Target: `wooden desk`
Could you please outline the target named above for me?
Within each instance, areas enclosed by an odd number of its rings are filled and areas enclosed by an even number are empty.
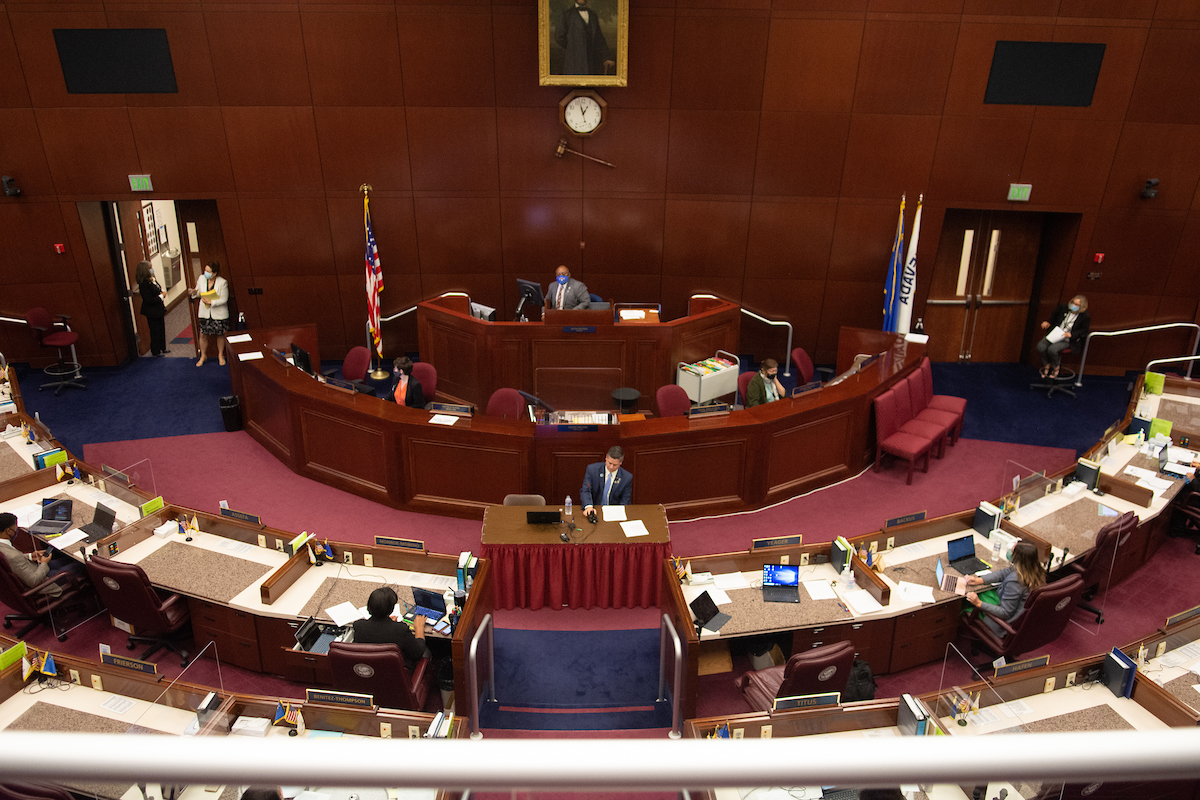
[[[629,520],[641,520],[651,533],[638,538],[627,538],[618,522],[598,521],[594,526],[579,514],[574,517],[580,527],[569,533],[566,525],[527,525],[525,512],[539,509],[527,506],[491,506],[486,510],[482,535],[482,555],[492,562],[495,582],[495,604],[497,608],[586,608],[655,607],[660,599],[663,560],[670,557],[669,531],[663,506],[625,506]],[[560,533],[568,533],[569,542],[561,541]]]

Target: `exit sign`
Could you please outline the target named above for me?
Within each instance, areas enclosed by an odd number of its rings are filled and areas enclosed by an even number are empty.
[[[131,191],[140,192],[149,192],[153,191],[151,177],[149,174],[135,175],[130,174],[128,177]]]
[[[1024,202],[1028,202],[1031,194],[1032,184],[1020,184],[1014,183],[1010,185],[1007,198],[1009,201]]]

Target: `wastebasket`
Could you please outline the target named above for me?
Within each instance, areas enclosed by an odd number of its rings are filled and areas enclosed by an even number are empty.
[[[448,710],[453,707],[454,697],[454,677],[453,662],[451,657],[448,656],[442,659],[437,676],[437,680],[441,694],[443,709]]]
[[[220,398],[220,406],[224,424],[225,431],[230,432],[242,430],[242,421],[240,409],[240,400],[238,396],[224,396]]]

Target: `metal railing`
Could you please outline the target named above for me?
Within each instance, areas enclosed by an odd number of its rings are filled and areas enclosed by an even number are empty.
[[[1148,362],[1146,368],[1147,372],[1151,371],[1151,367],[1162,364],[1183,363],[1188,363],[1187,377],[1191,380],[1192,367],[1196,361],[1200,361],[1200,355],[1187,356],[1170,358],[1156,359]]]
[[[1192,323],[1175,322],[1115,331],[1093,331],[1088,334],[1084,347],[1074,386],[1078,388],[1082,386],[1082,378],[1091,341],[1093,337],[1106,338],[1177,328],[1189,328],[1195,331],[1190,355],[1195,356],[1197,352],[1197,347],[1200,343],[1200,325]],[[1191,363],[1186,377],[1191,378]]]
[[[657,702],[665,702],[667,698],[667,677],[668,657],[673,656],[671,663],[673,667],[673,682],[671,686],[672,718],[672,728],[669,734],[670,739],[680,739],[682,734],[682,714],[681,703],[683,675],[683,644],[668,614],[663,614],[660,626],[660,675]]]
[[[489,612],[482,620],[470,640],[467,656],[467,684],[469,699],[468,712],[475,712],[470,714],[471,722],[470,739],[475,740],[481,739],[483,735],[479,729],[480,705],[480,690],[478,672],[478,647],[482,636],[487,635],[487,673],[485,686],[489,693],[488,701],[495,703],[494,633],[493,618]]]
[[[780,368],[784,376],[791,376],[791,357],[794,327],[788,322],[768,319],[754,312],[748,310],[744,307],[740,307],[741,313],[770,326],[787,328],[787,341],[785,355],[780,361]],[[694,294],[689,298],[724,299],[713,295],[712,294]]]

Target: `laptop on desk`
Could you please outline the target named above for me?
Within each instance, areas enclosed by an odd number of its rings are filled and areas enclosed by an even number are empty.
[[[949,565],[964,575],[970,575],[983,570],[990,570],[989,565],[977,558],[975,554],[974,534],[969,534],[958,539],[952,540],[948,543],[948,552],[947,556]]]
[[[961,595],[965,595],[966,591],[966,578],[953,576],[946,573],[940,556],[937,560],[935,570],[938,585],[942,591],[955,593]]]
[[[301,650],[312,653],[321,654],[328,654],[331,643],[339,639],[343,633],[342,629],[330,623],[321,623],[311,616],[300,626],[295,635],[296,640]]]
[[[776,602],[799,603],[798,580],[799,572],[797,567],[786,565],[763,564],[762,594],[764,602]]]
[[[412,591],[414,600],[413,608],[403,616],[407,621],[418,615],[424,616],[430,625],[436,625],[446,614],[445,598],[440,594],[429,590],[413,587]]]
[[[63,533],[73,525],[72,518],[73,501],[69,499],[49,501],[43,505],[41,518],[28,528],[29,533],[41,536],[49,536]]]
[[[731,619],[730,615],[720,612],[710,594],[706,590],[688,605],[695,616],[697,625],[707,630],[716,632]]]
[[[93,543],[111,534],[116,517],[115,512],[102,504],[97,503],[93,521],[80,528],[88,534],[84,541],[89,544]]]
[[[550,524],[559,524],[562,520],[560,511],[556,509],[551,511],[541,510],[543,511],[527,511],[526,516],[527,524],[533,525]]]

